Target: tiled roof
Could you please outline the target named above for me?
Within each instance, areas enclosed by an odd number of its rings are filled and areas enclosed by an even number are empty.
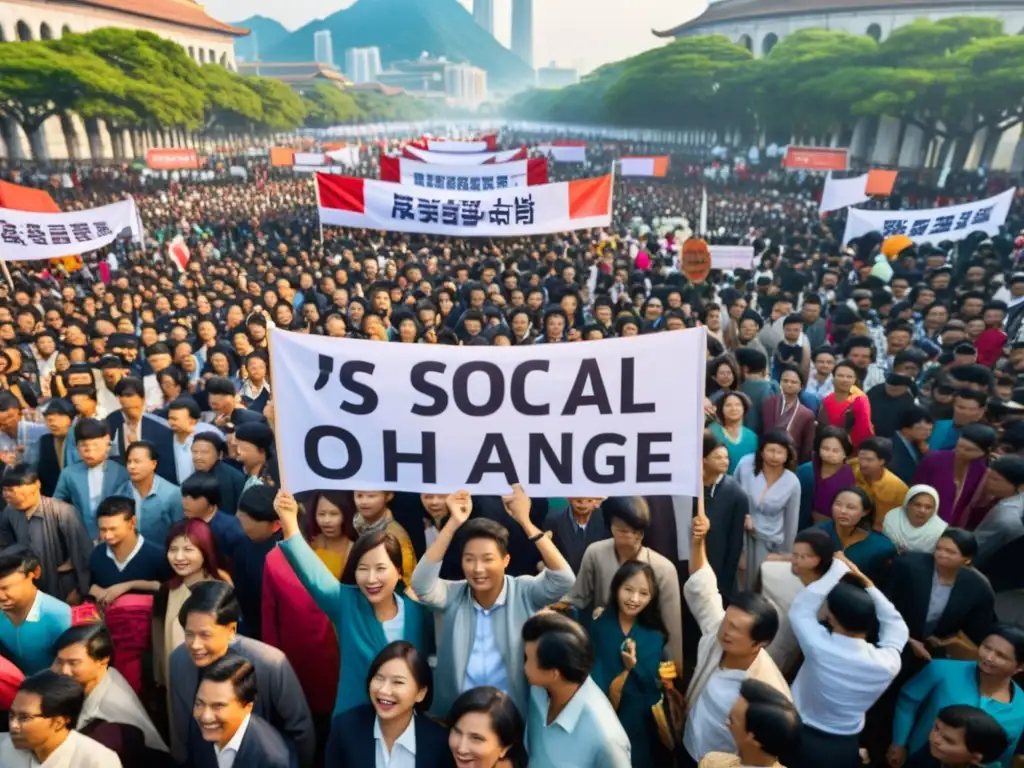
[[[935,8],[962,7],[968,4],[965,0],[722,0],[712,4],[699,16],[671,29],[662,31],[652,30],[656,36],[666,38],[713,24],[765,18],[813,14],[876,10],[900,10],[906,8],[917,8],[926,9]],[[1020,0],[987,0],[986,5],[1020,7]]]
[[[208,15],[203,6],[192,0],[70,0],[75,4],[89,6],[201,29],[239,36],[249,35],[249,30],[229,25]]]

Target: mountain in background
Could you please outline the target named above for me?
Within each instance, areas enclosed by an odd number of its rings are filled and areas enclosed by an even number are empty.
[[[346,49],[357,47],[376,46],[380,48],[382,64],[386,68],[394,61],[418,58],[424,51],[433,56],[445,56],[449,61],[470,63],[487,71],[489,87],[514,88],[533,81],[533,73],[521,59],[503,46],[475,22],[471,14],[456,0],[358,0],[353,5],[324,19],[311,22],[290,35],[274,48],[259,44],[264,61],[309,61],[313,59],[313,33],[324,29],[331,30],[335,64],[343,69]]]
[[[236,58],[249,62],[256,60],[257,56],[262,56],[267,61],[266,54],[277,46],[292,33],[277,21],[260,15],[255,15],[242,21],[231,22],[232,26],[250,29],[250,36],[237,38],[234,45]],[[311,54],[307,59],[313,59]]]

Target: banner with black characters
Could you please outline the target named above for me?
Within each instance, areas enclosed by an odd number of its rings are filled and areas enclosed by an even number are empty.
[[[0,259],[7,261],[27,261],[57,258],[85,253],[104,247],[121,235],[142,241],[142,227],[134,200],[129,199],[101,207],[80,211],[53,213],[42,213],[0,208]]]
[[[483,191],[515,187],[533,186],[548,183],[548,160],[543,158],[515,161],[506,163],[469,166],[450,166],[430,164],[405,158],[381,156],[380,161],[380,180],[427,188],[469,191]]]

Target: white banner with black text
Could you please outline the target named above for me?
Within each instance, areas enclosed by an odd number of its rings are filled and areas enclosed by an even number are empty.
[[[134,200],[130,199],[92,209],[54,213],[42,213],[0,208],[0,259],[7,261],[21,261],[42,260],[81,254],[96,250],[108,245],[122,234],[138,242],[142,241],[143,234],[140,220]]]
[[[516,161],[499,164],[445,166],[425,163],[409,159],[384,156],[380,158],[380,180],[427,188],[472,191],[479,191],[544,184],[548,183],[548,161],[542,158]]]

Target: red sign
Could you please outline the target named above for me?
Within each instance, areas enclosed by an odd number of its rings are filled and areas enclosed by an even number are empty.
[[[147,150],[146,161],[149,168],[157,170],[199,169],[199,158],[196,150],[181,148],[158,148]]]
[[[710,252],[707,244],[704,240],[696,238],[690,238],[683,243],[681,264],[683,272],[692,283],[699,283],[704,281],[710,272],[711,266]]]
[[[783,167],[794,170],[823,171],[846,171],[848,167],[848,148],[823,148],[788,146],[783,163]]]

